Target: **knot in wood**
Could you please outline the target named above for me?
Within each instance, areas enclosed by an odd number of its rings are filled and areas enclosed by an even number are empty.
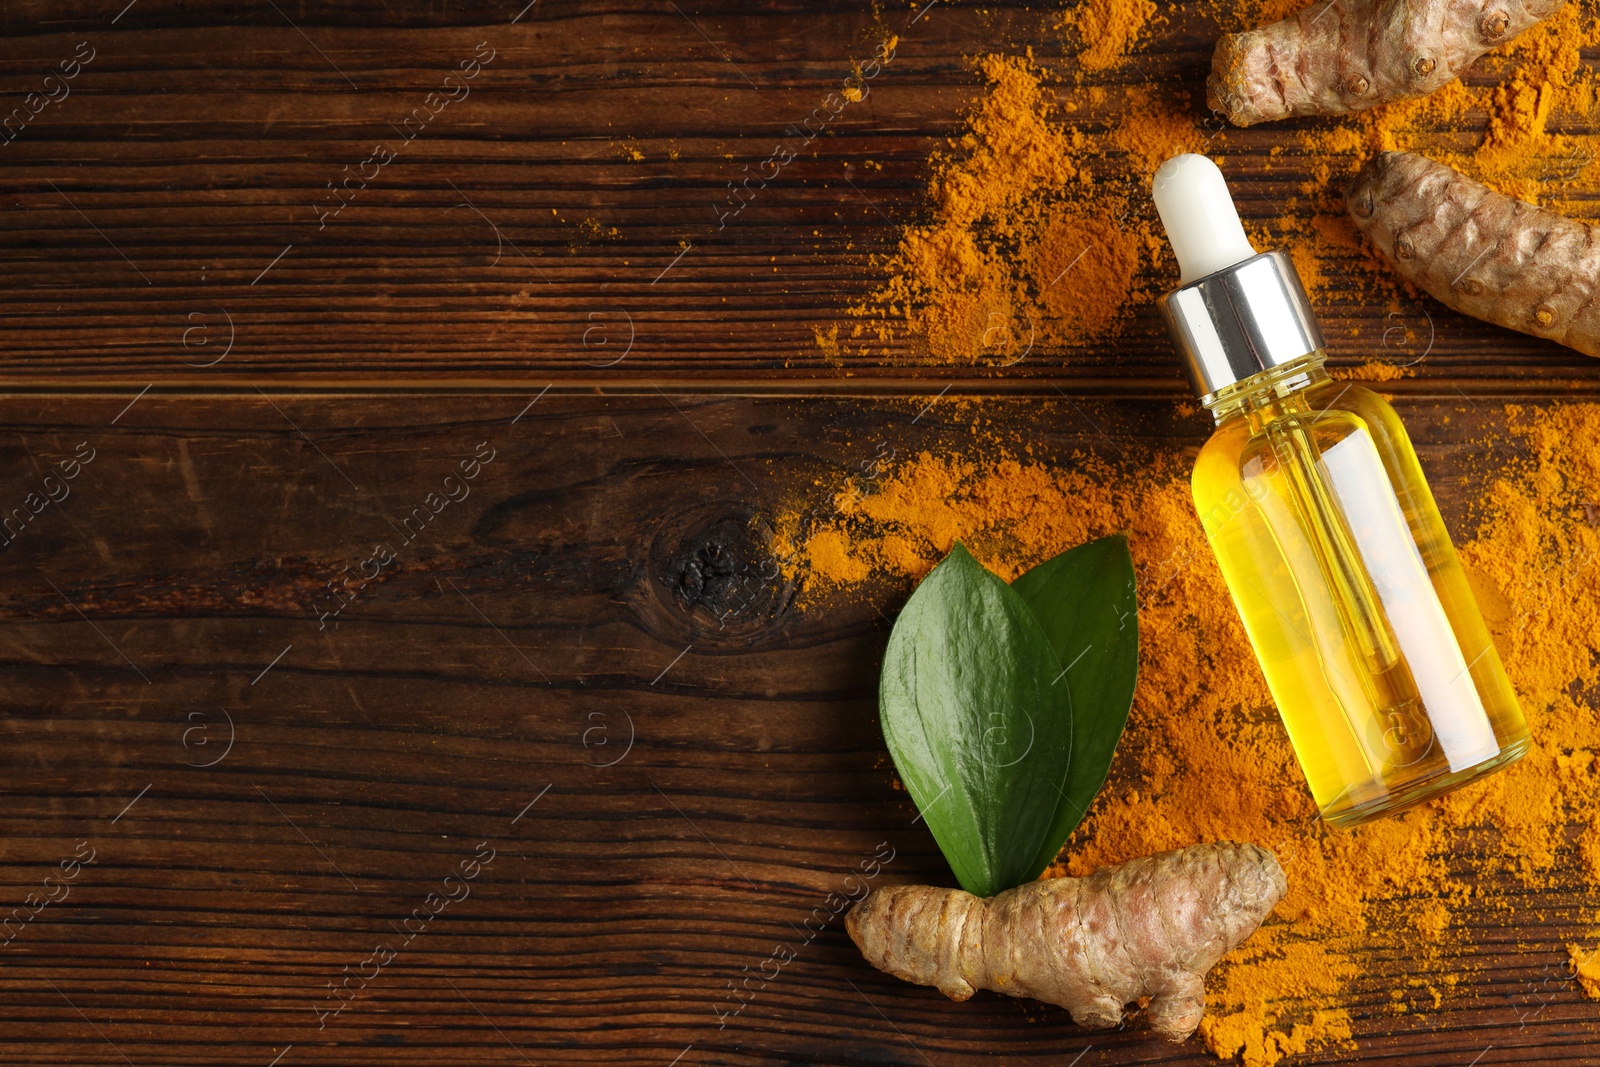
[[[681,637],[703,646],[747,647],[781,615],[792,596],[793,585],[769,550],[772,528],[748,505],[707,503],[680,517],[676,532],[663,530],[653,551],[656,588],[667,593],[656,598],[658,617]]]
[[[672,582],[674,591],[681,604],[688,609],[704,608],[718,615],[733,607],[737,598],[733,595],[740,576],[749,569],[751,557],[744,523],[730,518],[715,523],[696,532],[684,541],[672,565]]]

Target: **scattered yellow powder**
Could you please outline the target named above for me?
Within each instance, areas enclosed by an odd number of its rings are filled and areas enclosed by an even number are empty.
[[[1458,165],[1505,192],[1536,202],[1553,186],[1558,189],[1580,176],[1591,152],[1573,138],[1551,127],[1553,117],[1592,126],[1595,116],[1596,87],[1592,68],[1581,59],[1580,48],[1597,44],[1597,27],[1593,12],[1573,3],[1549,20],[1527,32],[1510,51],[1516,65],[1510,77],[1489,91],[1487,105],[1488,125],[1484,141],[1475,153],[1465,154]]]
[[[1411,376],[1415,372],[1406,365],[1379,360],[1368,360],[1355,367],[1338,367],[1329,369],[1330,376],[1342,380],[1375,381],[1390,381]]]
[[[1167,255],[1165,235],[1158,222],[1150,196],[1150,182],[1160,165],[1176,153],[1207,151],[1208,133],[1197,123],[1191,94],[1137,84],[1118,87],[1109,105],[1114,105],[1117,116],[1107,136],[1113,155],[1122,156],[1119,166],[1125,173],[1125,195],[1132,209],[1129,213],[1142,219],[1158,253],[1157,260]],[[1168,274],[1157,279],[1162,289],[1170,288],[1177,281],[1174,265]]]
[[[817,346],[822,353],[826,361],[833,365],[838,365],[840,361],[840,347],[838,339],[839,329],[838,324],[832,324],[826,331],[819,327],[813,327],[813,332]]]
[[[893,322],[902,320],[925,342],[932,359],[943,363],[1006,362],[1025,354],[1040,329],[1050,327],[1050,291],[1061,279],[1057,248],[1042,245],[1046,233],[1053,242],[1076,239],[1073,217],[1054,210],[1060,199],[1055,192],[1082,178],[1071,160],[1078,152],[1072,135],[1047,119],[1049,106],[1036,71],[1029,62],[991,55],[980,62],[991,88],[971,117],[968,130],[956,144],[957,157],[937,161],[929,189],[935,216],[929,224],[906,229],[890,266],[890,279],[857,314],[879,320],[879,336],[887,336]],[[1119,309],[1113,295],[1087,291],[1076,276],[1070,282],[1085,299],[1076,323],[1102,329]],[[1055,277],[1042,277],[1054,267]]]
[[[1033,279],[1048,279],[1038,296],[1048,320],[1064,331],[1088,337],[1106,330],[1123,309],[1107,300],[1086,299],[1080,279],[1093,277],[1095,285],[1107,287],[1110,292],[1130,292],[1139,267],[1139,252],[1122,234],[1113,220],[1091,217],[1062,206],[1046,217],[1039,240],[1030,251],[1034,261],[1030,266]]]
[[[1450,926],[1450,911],[1444,902],[1436,900],[1424,903],[1415,908],[1410,918],[1413,928],[1426,939],[1437,940],[1445,935]]]
[[[834,575],[840,582],[858,582],[866,578],[870,572],[867,562],[850,554],[850,546],[845,536],[839,531],[823,529],[816,532],[806,543],[806,555],[808,563],[820,572]]]
[[[912,359],[941,364],[1008,365],[1030,354],[1090,346],[1113,334],[1176,278],[1147,189],[1157,165],[1179,151],[1205,151],[1228,168],[1253,240],[1290,251],[1315,305],[1337,295],[1380,306],[1409,291],[1370,251],[1344,215],[1343,188],[1367,159],[1380,150],[1417,150],[1504,192],[1575,216],[1592,215],[1599,136],[1585,132],[1600,127],[1600,80],[1581,53],[1600,49],[1600,23],[1590,5],[1572,4],[1480,61],[1468,75],[1432,94],[1339,118],[1238,130],[1205,110],[1203,81],[1174,85],[1145,69],[1152,61],[1134,55],[1136,43],[1154,36],[1161,23],[1152,0],[1087,0],[1059,20],[1070,54],[1057,70],[1034,58],[990,55],[976,61],[989,87],[972,105],[963,134],[932,159],[926,220],[902,230],[896,250],[878,264],[887,280],[852,312],[874,327],[845,354],[865,355],[872,345],[909,334],[919,342]],[[1231,4],[1208,0],[1220,31],[1237,32],[1291,14],[1302,5],[1292,0]],[[1061,269],[1086,247],[1092,250],[1063,275]]]
[[[1103,71],[1120,65],[1133,50],[1134,45],[1157,16],[1158,8],[1151,0],[1085,0],[1060,18],[1057,27],[1070,42],[1083,42],[1086,46],[1076,56],[1080,69],[1086,71]]]
[[[1589,5],[1571,4],[1478,62],[1465,80],[1454,81],[1427,97],[1397,102],[1336,119],[1318,120],[1279,134],[1278,160],[1297,180],[1298,195],[1285,203],[1277,223],[1293,229],[1289,239],[1301,246],[1295,257],[1304,276],[1307,258],[1318,264],[1305,280],[1315,302],[1335,289],[1354,290],[1359,299],[1375,301],[1405,287],[1366,247],[1344,214],[1343,189],[1361,165],[1377,151],[1414,151],[1447,164],[1503,193],[1573,215],[1593,214],[1584,192],[1594,187],[1594,136],[1574,131],[1600,127],[1595,70],[1581,58],[1581,49],[1600,47],[1600,23]],[[1215,150],[1225,154],[1250,136],[1229,127],[1217,138]],[[1227,33],[1252,27],[1246,24],[1219,12],[1221,28]]]
[[[1114,464],[1083,455],[1053,466],[981,433],[963,450],[907,456],[779,518],[773,551],[813,598],[851,596],[896,579],[903,589],[926,573],[958,539],[1006,580],[1064,549],[1109,532],[1127,530],[1138,573],[1141,661],[1134,706],[1107,786],[1069,843],[1057,873],[1077,874],[1151,852],[1217,839],[1249,840],[1275,849],[1288,872],[1289,892],[1268,923],[1212,975],[1202,1035],[1213,1053],[1263,1067],[1290,1053],[1342,1047],[1352,1042],[1346,995],[1377,950],[1391,949],[1428,967],[1427,995],[1436,1002],[1459,980],[1442,954],[1463,905],[1512,907],[1505,898],[1481,895],[1482,879],[1498,874],[1534,887],[1594,881],[1600,850],[1600,792],[1592,787],[1600,746],[1600,716],[1590,696],[1600,684],[1600,606],[1595,578],[1600,550],[1600,404],[1506,409],[1518,451],[1530,458],[1510,469],[1481,472],[1476,535],[1459,549],[1534,735],[1524,760],[1501,773],[1408,813],[1346,831],[1320,822],[1190,500],[1188,454],[1157,450]],[[1453,875],[1447,859],[1466,847],[1479,857],[1470,878]]]
[[[1591,697],[1600,681],[1600,617],[1593,566],[1600,560],[1600,407],[1577,405],[1508,412],[1533,459],[1525,468],[1486,474],[1475,538],[1460,547],[1464,563],[1535,735],[1528,755],[1510,770],[1412,812],[1347,832],[1320,824],[1188,498],[1186,457],[1158,452],[1122,467],[1084,458],[1066,470],[988,444],[979,455],[909,456],[881,480],[842,487],[821,520],[796,512],[780,525],[774,548],[811,591],[846,595],[864,583],[918,579],[959,539],[1007,579],[1075,543],[1128,528],[1140,574],[1141,671],[1135,705],[1110,783],[1068,846],[1065,873],[1199,841],[1230,837],[1273,846],[1288,868],[1291,891],[1271,921],[1213,976],[1202,1034],[1212,1052],[1263,1067],[1289,1055],[1350,1045],[1351,1022],[1340,1005],[1376,944],[1438,968],[1462,905],[1511,906],[1451,874],[1445,858],[1465,845],[1484,857],[1479,869],[1537,886],[1600,881],[1600,719]],[[1389,310],[1381,339],[1365,341],[1393,356],[1338,370],[1339,377],[1382,382],[1406,376],[1431,345],[1431,316],[1371,253],[1344,215],[1342,187],[1374,151],[1418,150],[1506,193],[1577,216],[1592,215],[1595,147],[1600,93],[1582,51],[1600,49],[1600,29],[1591,6],[1568,6],[1433,95],[1337,119],[1240,132],[1205,114],[1201,84],[1160,88],[1134,55],[1160,23],[1151,0],[1087,0],[1057,23],[1077,48],[1059,73],[1026,58],[982,57],[986,86],[952,148],[932,159],[927,215],[880,265],[887,280],[855,314],[869,327],[856,349],[910,333],[928,362],[1009,365],[1035,351],[1090,345],[1116,333],[1137,308],[1171,285],[1173,272],[1147,192],[1155,166],[1177,151],[1259,156],[1263,136],[1273,143],[1265,176],[1234,182],[1246,214],[1266,202],[1273,214],[1245,220],[1258,246],[1287,248],[1316,304],[1336,293]],[[1206,1],[1222,32],[1246,29],[1293,14],[1300,0]],[[1584,992],[1600,998],[1600,953],[1570,948]],[[1411,984],[1434,1010],[1462,976],[1448,971]],[[823,334],[834,363],[847,344]]]
[[[1585,950],[1576,945],[1568,945],[1569,962],[1584,993],[1590,1000],[1600,1000],[1600,948]]]

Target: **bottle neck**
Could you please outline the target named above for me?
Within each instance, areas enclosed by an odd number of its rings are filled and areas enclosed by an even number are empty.
[[[1325,368],[1326,353],[1319,349],[1299,358],[1232,383],[1201,399],[1201,403],[1213,413],[1216,424],[1269,406],[1315,385],[1331,380]]]

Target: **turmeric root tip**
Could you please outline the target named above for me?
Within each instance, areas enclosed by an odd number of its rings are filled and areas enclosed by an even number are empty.
[[[906,981],[933,986],[959,1002],[980,988],[1065,1006],[1078,1024],[1092,1029],[1120,1024],[1125,1005],[1149,996],[1147,1015],[1151,1028],[1170,1041],[1182,1041],[1196,1029],[1204,1012],[1204,976],[1218,960],[1248,937],[1285,894],[1284,874],[1272,852],[1256,845],[1221,842],[1147,856],[1079,878],[1047,879],[1026,884],[984,900],[960,890],[923,886],[891,886],[875,891],[848,914],[845,927],[869,963]]]
[[[1322,0],[1286,19],[1259,29],[1223,36],[1216,47],[1207,87],[1208,105],[1239,126],[1303,115],[1344,115],[1400,98],[1425,96],[1457,77],[1482,54],[1506,42],[1559,9],[1566,0]]]
[[[1456,311],[1493,323],[1560,343],[1592,356],[1600,355],[1600,311],[1595,296],[1600,283],[1600,231],[1495,192],[1444,165],[1412,153],[1387,152],[1370,159],[1345,194],[1348,215],[1395,272]]]

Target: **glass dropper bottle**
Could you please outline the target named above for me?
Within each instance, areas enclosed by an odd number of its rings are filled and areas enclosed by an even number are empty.
[[[1320,812],[1331,823],[1348,825],[1387,815],[1463,785],[1517,760],[1529,746],[1528,730],[1404,427],[1386,400],[1356,384],[1332,380],[1325,370],[1324,340],[1292,262],[1282,250],[1257,253],[1244,233],[1220,169],[1203,155],[1187,154],[1168,159],[1154,176],[1154,199],[1181,272],[1180,287],[1157,300],[1197,395],[1215,418],[1215,431],[1197,459],[1191,486],[1197,510]]]

